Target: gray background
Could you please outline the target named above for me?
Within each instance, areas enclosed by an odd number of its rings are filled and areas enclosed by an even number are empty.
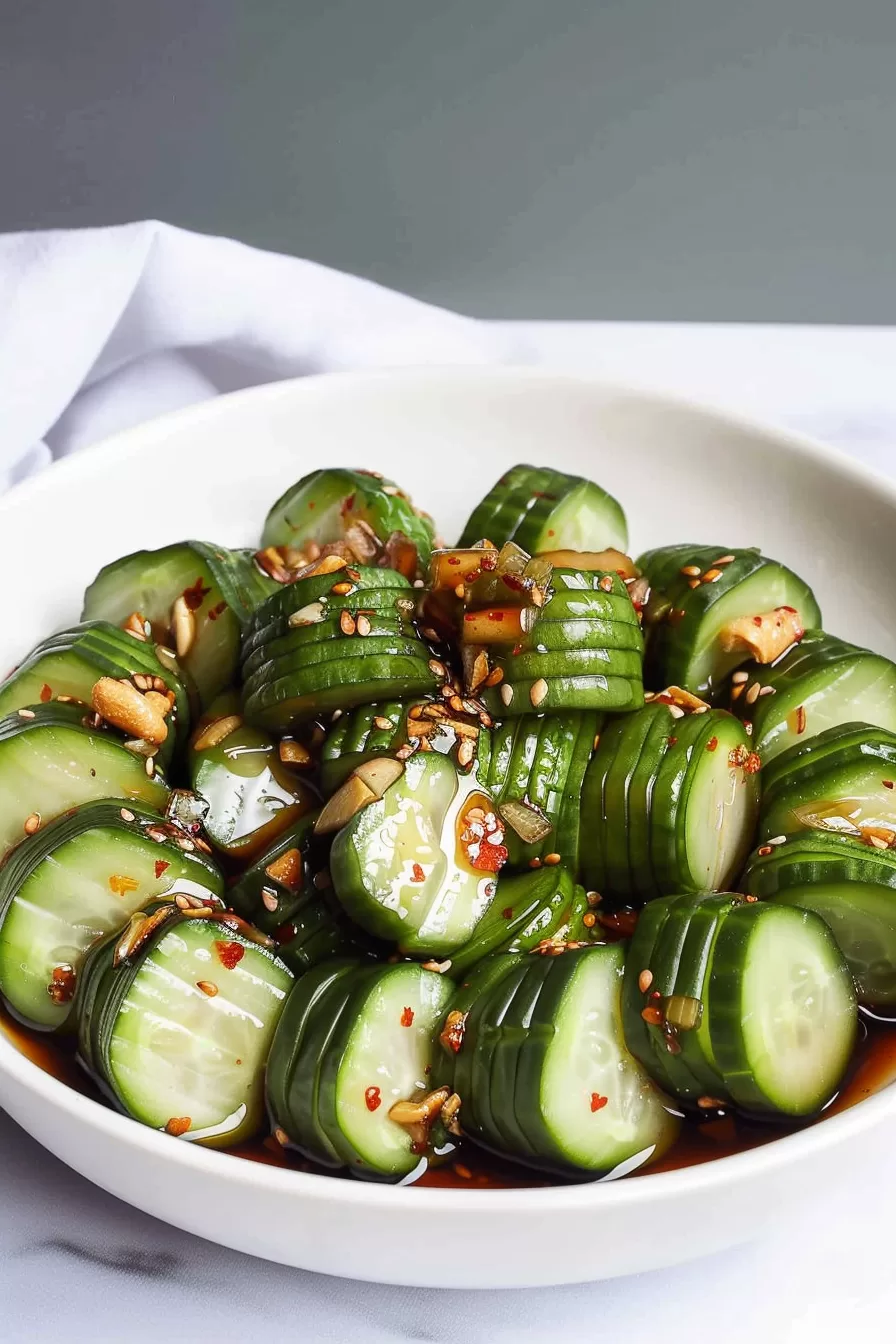
[[[891,322],[896,320],[894,126],[896,103],[896,2],[889,0],[276,0],[0,0],[0,229],[82,225],[154,217],[322,260],[471,312],[500,316]]]

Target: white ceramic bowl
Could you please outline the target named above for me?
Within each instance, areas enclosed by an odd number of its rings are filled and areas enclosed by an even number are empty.
[[[548,464],[594,477],[624,501],[635,549],[677,540],[759,545],[806,575],[815,586],[830,630],[896,657],[896,613],[887,582],[896,562],[896,490],[831,450],[710,411],[618,388],[527,371],[454,370],[330,376],[274,385],[215,400],[132,430],[23,484],[0,503],[0,666],[9,666],[49,631],[77,619],[84,587],[103,563],[130,551],[194,536],[236,545],[256,539],[267,507],[285,486],[314,466],[365,465],[398,478],[453,538],[473,505],[505,467],[521,460]],[[270,1168],[180,1142],[105,1109],[42,1072],[0,1035],[0,1104],[48,1149],[100,1186],[161,1219],[233,1248],[308,1269],[378,1281],[442,1287],[535,1286],[609,1277],[672,1263],[760,1235],[782,1205],[811,1196],[830,1177],[847,1181],[857,1140],[896,1114],[896,1089],[890,1087],[852,1110],[756,1150],[695,1167],[606,1184],[498,1191],[394,1188]]]

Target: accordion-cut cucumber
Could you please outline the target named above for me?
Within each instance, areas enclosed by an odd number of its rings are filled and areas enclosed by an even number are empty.
[[[363,966],[329,961],[301,978],[289,1000],[272,1046],[267,1077],[268,1103],[273,1122],[287,1140],[313,1160],[327,1166],[346,1167],[358,1175],[396,1180],[410,1173],[421,1161],[408,1129],[389,1116],[397,1102],[412,1101],[431,1090],[430,1072],[435,1033],[454,989],[448,978],[413,964]]]
[[[362,523],[370,527],[380,543],[386,543],[397,532],[417,546],[419,568],[425,569],[433,543],[434,532],[431,520],[414,508],[410,498],[392,482],[373,472],[328,468],[312,472],[290,487],[271,508],[265,523],[261,546],[289,546],[301,549],[312,541],[320,545],[341,541],[352,525]]]
[[[239,702],[235,694],[219,698],[198,726],[189,755],[191,789],[209,805],[202,824],[215,847],[230,858],[253,858],[282,832],[316,805],[316,793],[281,759],[278,745],[271,736],[242,722],[238,714]]]
[[[767,839],[811,828],[860,837],[877,833],[884,842],[896,835],[896,734],[866,724],[849,723],[837,725],[780,753],[763,772],[761,838]]]
[[[761,555],[757,549],[730,549],[720,546],[679,545],[647,551],[636,562],[651,584],[651,595],[646,614],[649,674],[657,686],[678,685],[702,696],[718,688],[731,670],[750,659],[750,650],[741,644],[728,648],[723,633],[732,622],[782,609],[798,615],[797,630],[818,627],[822,618],[812,591],[801,578],[782,565]]]
[[[459,546],[470,547],[485,537],[499,547],[511,540],[530,553],[559,550],[596,551],[611,548],[625,551],[627,544],[627,527],[624,513],[619,503],[602,488],[589,480],[550,469],[519,465],[508,470],[473,511],[461,535]]]
[[[492,799],[472,777],[461,774],[451,760],[435,752],[413,755],[405,765],[404,774],[376,801],[363,808],[336,834],[331,853],[331,874],[336,894],[349,915],[372,935],[397,944],[405,954],[443,956],[467,942],[495,896],[497,874],[508,855]]]
[[[244,871],[229,889],[228,902],[238,914],[275,940],[279,957],[297,975],[324,960],[335,957],[368,955],[374,946],[371,940],[349,921],[333,896],[325,846],[314,839],[313,828],[317,813],[304,817],[276,840],[258,859]]]
[[[483,781],[492,794],[505,821],[505,841],[511,866],[528,865],[532,859],[555,853],[575,872],[578,868],[583,779],[602,718],[596,711],[576,714],[529,715],[507,720],[494,731],[488,771]],[[551,829],[542,839],[527,843],[509,820],[513,812],[503,813],[504,806],[521,803],[530,810],[533,824],[541,818]],[[523,811],[523,829],[530,818]]]
[[[752,1114],[800,1118],[819,1113],[834,1095],[846,1070],[857,1031],[856,1001],[847,966],[828,927],[811,912],[749,902],[744,896],[675,896],[653,903],[641,918],[627,954],[622,1013],[629,1047],[660,1085],[673,1092],[679,1100],[702,1110],[733,1106]]]
[[[184,833],[167,824],[160,815],[137,805],[108,800],[86,804],[52,822],[19,844],[0,869],[0,991],[13,1013],[30,1026],[43,1030],[59,1029],[68,1019],[83,957],[94,940],[123,928],[133,913],[147,903],[174,891],[204,898],[221,897],[224,885],[213,864],[192,846],[186,851]]]
[[[141,551],[104,566],[86,592],[82,620],[102,620],[121,625],[133,612],[139,612],[151,623],[154,638],[176,652],[190,675],[205,706],[233,680],[239,658],[240,628],[267,593],[277,586],[260,572],[248,552],[234,552],[202,542],[186,541],[155,551]]]
[[[732,684],[732,708],[753,726],[753,745],[765,764],[794,744],[844,723],[863,722],[896,733],[896,666],[892,661],[817,630],[810,630],[799,644],[772,666],[750,663],[735,675]]]
[[[737,876],[752,841],[758,810],[758,763],[742,725],[726,711],[708,711],[676,718],[673,707],[654,701],[637,713],[608,721],[586,772],[582,798],[581,864],[585,885],[618,898],[644,900],[675,892],[724,890]]]
[[[674,1141],[679,1123],[649,1077],[625,1046],[621,1018],[623,948],[618,944],[567,951],[555,957],[492,957],[481,963],[450,1008],[461,1017],[462,1031],[443,1034],[442,1074],[460,1098],[463,1133],[493,1150],[529,1165],[566,1175],[608,1173],[624,1164],[643,1165],[661,1155]]]
[[[553,865],[523,874],[499,877],[497,896],[477,925],[469,941],[451,954],[451,974],[456,981],[493,953],[522,953],[532,951],[540,944],[552,941],[559,945],[572,941],[585,941],[589,931],[582,925],[582,916],[589,908],[582,888],[577,885],[571,872],[560,865]]]
[[[86,728],[84,708],[76,705],[50,702],[18,711],[0,721],[0,858],[25,835],[72,807],[101,798],[118,798],[164,810],[169,791],[158,773],[148,776],[143,759],[126,748],[118,737],[109,732]]]
[[[256,940],[262,938],[230,912],[183,911],[176,905],[160,904],[134,916],[127,930],[96,945],[85,961],[76,1003],[80,1058],[112,1100],[137,1121],[179,1137],[215,1147],[227,1147],[253,1134],[262,1117],[264,1069],[275,1029],[294,978],[285,965]]]
[[[0,718],[20,709],[64,697],[90,707],[95,682],[104,677],[120,679],[136,676],[157,679],[155,690],[161,689],[161,683],[176,696],[174,707],[167,719],[169,734],[159,754],[160,761],[166,764],[170,761],[176,745],[184,741],[191,725],[188,693],[180,679],[158,660],[153,644],[138,639],[106,621],[97,621],[76,626],[50,637],[37,646],[0,687]]]
[[[413,591],[407,580],[392,570],[349,565],[333,572],[308,576],[277,592],[257,611],[247,630],[243,648],[244,670],[243,705],[247,719],[258,727],[280,732],[318,715],[393,699],[407,700],[434,691],[444,679],[444,670],[419,638],[413,620]],[[378,614],[389,612],[387,625],[377,626]],[[390,633],[373,633],[378,628]]]
[[[799,832],[782,843],[761,845],[752,856],[740,883],[744,891],[777,905],[794,906],[815,912],[829,925],[849,965],[862,1004],[891,1007],[896,1003],[896,853],[831,833],[811,830]]]
[[[496,719],[533,713],[554,714],[562,711],[595,710],[629,711],[643,706],[643,642],[638,617],[623,581],[614,573],[553,568],[550,595],[541,608],[532,607],[527,630],[514,645],[494,644],[489,648],[490,662],[501,681],[484,691],[483,699]],[[483,613],[466,613],[464,620],[479,619]]]

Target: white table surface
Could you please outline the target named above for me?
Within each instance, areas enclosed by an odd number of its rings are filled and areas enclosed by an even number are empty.
[[[443,1341],[466,1344],[565,1339],[634,1344],[665,1338],[738,1344],[821,1344],[834,1339],[884,1344],[896,1336],[896,1285],[891,1252],[892,1207],[896,1188],[896,1131],[882,1133],[864,1147],[860,1174],[839,1182],[835,1170],[813,1209],[785,1208],[771,1240],[678,1268],[616,1281],[560,1289],[485,1293],[401,1290],[316,1276],[251,1259],[169,1228],[94,1188],[45,1152],[0,1112],[0,1342],[89,1342],[224,1341]],[[673,326],[557,323],[517,325],[533,361],[660,388],[775,420],[833,442],[885,472],[896,472],[896,330]],[[656,1235],[687,1238],[687,1227],[657,1229]],[[594,1227],[594,1258],[600,1263],[600,1226]],[[434,1228],[433,1255],[441,1254]]]

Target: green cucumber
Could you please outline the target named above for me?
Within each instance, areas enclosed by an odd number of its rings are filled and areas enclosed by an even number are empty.
[[[751,844],[758,810],[757,758],[749,750],[749,740],[740,723],[725,711],[714,710],[678,717],[673,707],[656,700],[637,713],[607,724],[586,772],[582,796],[582,871],[586,886],[622,900],[648,900],[662,893],[723,890],[737,875]]]
[[[495,896],[497,873],[507,856],[492,800],[472,777],[460,774],[452,761],[436,752],[414,754],[406,763],[403,775],[376,801],[361,809],[336,836],[331,850],[331,874],[336,894],[349,915],[372,935],[397,944],[409,955],[444,956],[467,942]]]
[[[550,469],[519,465],[508,470],[473,511],[462,533],[458,546],[467,547],[486,537],[499,547],[511,540],[530,553],[558,550],[597,551],[612,548],[624,551],[627,545],[627,527],[624,513],[618,502],[603,489],[589,480]]]
[[[749,652],[726,651],[720,638],[722,630],[733,621],[788,607],[798,614],[801,629],[813,628],[821,624],[821,615],[811,589],[797,575],[778,562],[761,555],[757,549],[740,549],[715,546],[675,545],[647,551],[636,562],[650,582],[651,595],[646,614],[649,674],[657,686],[678,685],[698,695],[710,695],[733,669],[749,660]]]
[[[412,1172],[421,1160],[408,1130],[389,1116],[396,1102],[412,1101],[429,1090],[434,1036],[454,988],[445,977],[410,963],[364,967],[337,962],[325,964],[301,979],[288,1002],[273,1043],[268,1068],[268,1099],[272,1120],[286,1142],[297,1147],[311,1159],[332,1166],[345,1166],[358,1175],[396,1181]]]
[[[494,797],[500,813],[505,804],[521,803],[536,808],[552,829],[543,839],[527,843],[518,835],[511,824],[504,826],[510,866],[522,867],[547,854],[558,853],[574,872],[578,870],[582,783],[602,717],[594,711],[578,714],[530,715],[507,720],[494,731],[489,770],[483,781]]]
[[[188,1140],[215,1147],[228,1147],[254,1134],[262,1118],[264,1070],[273,1035],[294,978],[285,965],[256,941],[261,937],[228,912],[204,912],[204,918],[164,903],[135,916],[125,934],[100,942],[86,957],[75,1005],[81,1059],[113,1102],[137,1121]]]
[[[435,534],[430,518],[415,509],[409,497],[392,482],[373,472],[329,468],[311,472],[289,488],[273,505],[267,517],[262,538],[262,546],[289,546],[301,549],[311,541],[321,545],[341,541],[350,525],[360,522],[367,524],[383,544],[395,533],[400,533],[417,547],[419,568],[426,569]]]
[[[219,696],[198,726],[187,758],[191,789],[209,805],[202,823],[210,840],[221,853],[233,859],[251,859],[316,804],[316,792],[292,769],[281,761],[278,745],[270,735],[239,721],[237,695]],[[220,741],[215,738],[216,724],[224,731],[231,722],[234,726]]]
[[[381,704],[359,706],[343,715],[329,727],[321,752],[320,781],[322,794],[327,798],[340,786],[356,767],[371,759],[394,755],[415,738],[408,735],[408,714],[419,709],[424,723],[426,709],[433,706],[433,701],[417,700],[409,702],[392,701]],[[487,774],[491,750],[491,733],[486,727],[466,725],[476,730],[474,755],[464,768],[487,787]],[[437,718],[437,730],[426,739],[433,750],[456,757],[463,741],[472,739],[457,735],[448,710],[445,718]]]
[[[743,890],[767,901],[812,911],[828,923],[849,965],[861,1003],[888,1008],[896,1004],[896,853],[831,833],[809,830],[798,832],[784,842],[763,845],[752,855],[741,882]]]
[[[733,710],[753,725],[753,745],[765,764],[792,745],[844,723],[863,722],[896,733],[896,665],[888,659],[838,639],[819,630],[809,630],[800,643],[770,667],[752,663],[733,676],[743,679],[732,684]]]
[[[819,1113],[835,1094],[849,1062],[857,1027],[856,1002],[847,966],[826,924],[808,912],[752,903],[749,897],[722,895],[671,896],[655,902],[644,912],[631,944],[626,963],[623,1017],[628,1045],[660,1085],[672,1089],[679,1101],[705,1111],[732,1106],[753,1115],[806,1117]]]
[[[43,824],[74,806],[103,798],[119,798],[164,810],[169,791],[158,772],[148,777],[143,759],[126,748],[118,737],[107,731],[87,728],[83,706],[51,702],[20,710],[0,721],[0,858],[36,824]]]
[[[145,904],[175,891],[203,898],[222,896],[223,883],[213,864],[193,847],[184,851],[185,836],[158,814],[134,803],[105,800],[85,804],[60,817],[20,843],[0,869],[0,993],[16,1017],[38,1030],[60,1029],[66,1023],[84,955],[93,942],[124,927],[131,915]]]
[[[861,723],[839,724],[780,753],[763,772],[762,811],[759,836],[766,839],[809,828],[828,829],[857,837],[867,827],[879,828],[896,835],[896,734]]]
[[[460,1039],[443,1053],[442,1070],[461,1099],[461,1121],[465,1135],[489,1148],[521,1162],[567,1176],[610,1173],[624,1165],[642,1165],[659,1157],[674,1142],[679,1122],[624,1044],[621,1019],[623,946],[615,944],[568,951],[556,957],[494,957],[482,962],[450,1007],[463,1023]]]
[[[578,899],[581,888],[577,888],[572,873],[561,865],[551,865],[528,873],[499,877],[496,897],[477,925],[469,941],[451,954],[451,974],[457,980],[493,953],[521,953],[534,950],[540,943],[562,936],[574,940],[581,932]]]

